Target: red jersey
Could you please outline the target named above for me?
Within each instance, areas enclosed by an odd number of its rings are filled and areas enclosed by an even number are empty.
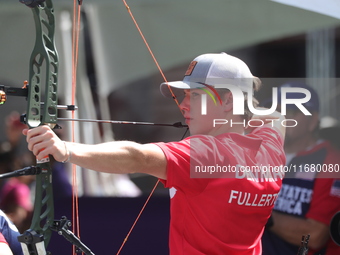
[[[156,143],[163,151],[167,159],[167,180],[163,180],[164,185],[170,189],[171,203],[170,244],[170,254],[178,255],[219,254],[237,255],[248,254],[256,255],[261,254],[261,237],[266,223],[270,215],[281,186],[281,180],[283,176],[272,176],[257,174],[265,167],[281,166],[285,164],[285,157],[283,149],[283,138],[277,131],[269,127],[263,127],[254,130],[251,134],[245,136],[234,133],[226,133],[215,137],[203,135],[192,136],[179,142],[161,143]],[[256,167],[256,171],[240,171],[240,169],[255,169],[250,167]]]

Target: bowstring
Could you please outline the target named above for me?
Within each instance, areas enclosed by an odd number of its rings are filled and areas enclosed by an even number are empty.
[[[147,41],[136,20],[132,12],[130,7],[127,3],[126,0],[122,0],[122,1],[126,8],[129,14],[139,33],[153,60],[160,73],[169,90],[173,99],[178,107],[182,115],[183,115],[180,105],[173,91],[168,83],[168,82],[156,58]],[[143,205],[134,222],[129,230],[120,247],[116,255],[119,255],[121,251],[126,243],[130,235],[141,216],[150,199],[157,187],[160,181],[159,179],[158,179],[148,197]],[[182,138],[183,140],[188,130],[188,128]]]
[[[138,31],[142,39],[150,54],[160,73],[163,78],[164,82],[166,82],[169,90],[173,99],[178,107],[181,113],[183,114],[176,96],[168,83],[163,71],[162,70],[147,41],[138,24],[133,14],[132,13],[131,9],[127,3],[126,0],[122,0],[128,12]]]
[[[142,207],[142,208],[138,214],[132,225],[132,226],[129,230],[120,247],[116,255],[119,255],[124,246],[128,239],[135,226],[140,218],[151,197],[152,196],[160,181],[159,179],[158,179],[152,190],[149,195]]]
[[[71,98],[72,102],[72,105],[75,105],[77,78],[77,71],[78,61],[79,45],[80,29],[80,25],[81,9],[82,1],[74,0],[73,8],[72,33],[72,94]],[[73,221],[72,228],[74,234],[80,239],[79,209],[78,189],[77,184],[77,174],[76,165],[72,163],[72,223]],[[75,124],[76,123],[72,122],[71,127],[71,141],[75,143]],[[77,252],[75,246],[73,246],[73,255],[76,255]],[[72,111],[72,118],[75,119],[75,111]]]
[[[73,15],[72,42],[72,105],[75,105],[77,74],[79,43],[80,25],[81,9],[82,1],[74,0]],[[73,231],[80,239],[79,209],[78,198],[77,182],[76,167],[73,163],[72,168],[72,216],[74,224],[73,225]],[[164,82],[168,83],[168,82],[156,58],[153,53],[132,12],[131,9],[127,3],[126,0],[122,0],[143,41],[146,46],[164,81]],[[117,253],[119,255],[134,228],[141,216],[145,208],[158,185],[161,180],[158,179],[134,222]],[[175,95],[169,84],[167,84],[169,90],[173,99],[178,107],[181,113],[183,114],[176,96]],[[75,124],[76,123],[72,122],[71,127],[71,141],[74,142],[75,140]],[[76,112],[72,111],[72,118],[75,119],[75,113]],[[73,255],[77,254],[76,253],[75,247],[73,247]],[[184,133],[183,137],[186,135]]]

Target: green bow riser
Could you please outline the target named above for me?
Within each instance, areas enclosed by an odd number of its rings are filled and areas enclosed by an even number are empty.
[[[42,125],[48,125],[53,128],[56,124],[57,120],[57,102],[58,68],[58,55],[55,46],[54,38],[55,30],[55,21],[53,5],[51,0],[47,0],[32,8],[36,29],[36,39],[34,48],[30,58],[29,81],[28,89],[26,122],[30,129]],[[22,245],[25,254],[46,254],[46,249],[51,237],[52,232],[51,227],[54,220],[54,210],[51,167],[49,157],[42,160],[38,161],[36,166],[42,170],[40,174],[36,176],[36,186],[34,208],[34,212],[30,229],[26,231],[19,239]]]

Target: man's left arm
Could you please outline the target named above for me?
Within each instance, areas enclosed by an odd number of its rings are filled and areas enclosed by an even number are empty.
[[[302,236],[307,236],[305,235],[310,234],[310,239],[308,245],[312,250],[317,250],[323,247],[327,242],[329,238],[329,227],[325,224],[310,218],[305,219],[283,214],[278,212],[273,211],[271,216],[273,220],[273,226],[268,229],[273,232],[280,237],[286,241],[294,245],[300,246]]]
[[[273,223],[273,227],[268,228],[288,242],[297,245],[301,245],[301,237],[304,235],[310,234],[309,248],[317,250],[321,248],[326,244],[330,237],[329,232],[329,225],[332,218],[335,213],[340,210],[340,197],[336,194],[332,194],[332,188],[335,184],[336,179],[332,179],[319,177],[315,181],[313,191],[312,199],[310,203],[309,209],[304,218],[300,218],[283,214],[278,212],[273,211],[272,215]],[[324,162],[330,162],[328,159]]]
[[[284,125],[282,125],[282,121],[286,120],[285,119],[285,116],[280,113],[276,111],[269,115],[252,115],[254,116],[250,119],[255,122],[257,120],[264,124],[273,128],[275,128],[279,131],[283,138],[284,136],[285,138],[285,129],[286,129]],[[253,123],[253,126],[255,127],[249,126],[247,127],[246,131],[249,132],[256,128],[257,125]],[[264,108],[256,108],[259,109],[266,109]]]

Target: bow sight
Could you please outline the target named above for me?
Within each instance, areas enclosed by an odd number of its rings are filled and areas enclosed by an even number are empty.
[[[28,83],[24,83],[24,87],[20,88],[11,87],[2,85],[0,85],[0,105],[4,104],[5,103],[7,99],[7,95],[10,96],[23,96],[27,98],[28,94],[28,90],[26,84]]]
[[[2,85],[0,85],[0,105],[1,105],[5,104],[7,100],[7,96],[16,96],[28,98],[28,91],[29,85],[27,81],[24,81],[24,86],[20,88],[18,87],[13,87]],[[55,107],[59,110],[64,110],[73,111],[78,109],[78,107],[74,105],[58,105]],[[20,121],[25,124],[27,124],[26,121],[26,114],[22,114],[21,117]],[[44,102],[40,102],[40,107],[44,107],[45,103]],[[57,128],[60,126],[56,126],[53,128]]]

